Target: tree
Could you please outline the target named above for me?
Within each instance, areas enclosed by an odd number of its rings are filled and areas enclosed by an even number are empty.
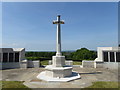
[[[80,49],[79,49],[75,52],[73,54],[73,60],[94,60],[96,57],[96,52],[95,51],[91,51],[86,48],[82,48]]]

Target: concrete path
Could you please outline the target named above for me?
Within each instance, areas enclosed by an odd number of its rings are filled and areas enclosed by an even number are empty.
[[[73,70],[77,72],[81,75],[81,78],[80,79],[69,82],[60,82],[62,83],[58,82],[57,83],[55,82],[49,82],[38,80],[36,77],[40,72],[44,70],[44,68],[36,68],[20,69],[15,69],[3,70],[2,73],[2,79],[0,76],[0,79],[7,81],[25,81],[24,84],[25,85],[31,88],[82,88],[92,85],[92,82],[97,81],[118,81],[118,71],[116,70],[112,70],[100,68],[94,69],[96,68],[86,68],[74,67]]]

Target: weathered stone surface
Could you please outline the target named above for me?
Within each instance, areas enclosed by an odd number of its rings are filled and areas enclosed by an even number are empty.
[[[61,67],[65,65],[65,56],[53,56],[52,58],[53,66],[56,67]]]
[[[53,67],[52,65],[48,65],[45,69],[49,72],[46,72],[47,74],[45,75],[49,76],[49,74],[47,73],[50,73],[50,76],[53,77],[58,78],[56,77],[63,78],[67,76],[71,76],[72,74],[72,67],[68,66],[70,67]]]
[[[33,60],[28,60],[27,65],[28,68],[39,68],[40,64],[40,61],[39,60],[31,61]]]
[[[96,63],[95,61],[91,61],[83,60],[82,62],[82,66],[83,68],[86,67],[90,68],[94,68]]]

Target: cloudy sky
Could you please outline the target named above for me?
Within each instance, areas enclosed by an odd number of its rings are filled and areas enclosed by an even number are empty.
[[[61,25],[62,39],[62,50],[75,50],[80,48],[85,47],[92,50],[96,50],[98,46],[99,47],[106,47],[117,46],[118,42],[118,3],[116,2],[86,2],[75,2],[77,3],[69,2],[39,2],[9,2],[7,3],[3,3],[2,6],[2,43],[3,47],[11,48],[26,48],[26,50],[45,51],[54,51],[56,48],[56,25],[52,24],[53,20],[56,20],[56,17],[59,13],[61,16],[61,20],[65,20],[65,24]]]

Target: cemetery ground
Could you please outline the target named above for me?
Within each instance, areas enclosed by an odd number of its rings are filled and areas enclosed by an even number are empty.
[[[0,79],[2,82],[3,80],[2,84],[3,88],[25,88],[26,90],[30,88],[118,88],[119,84],[118,86],[118,71],[116,70],[112,70],[101,68],[81,68],[78,66],[73,66],[73,71],[74,71],[78,72],[81,76],[81,78],[73,81],[67,82],[48,82],[37,79],[36,76],[41,72],[45,70],[44,67],[36,68],[19,69],[10,69],[2,70],[2,77]]]

